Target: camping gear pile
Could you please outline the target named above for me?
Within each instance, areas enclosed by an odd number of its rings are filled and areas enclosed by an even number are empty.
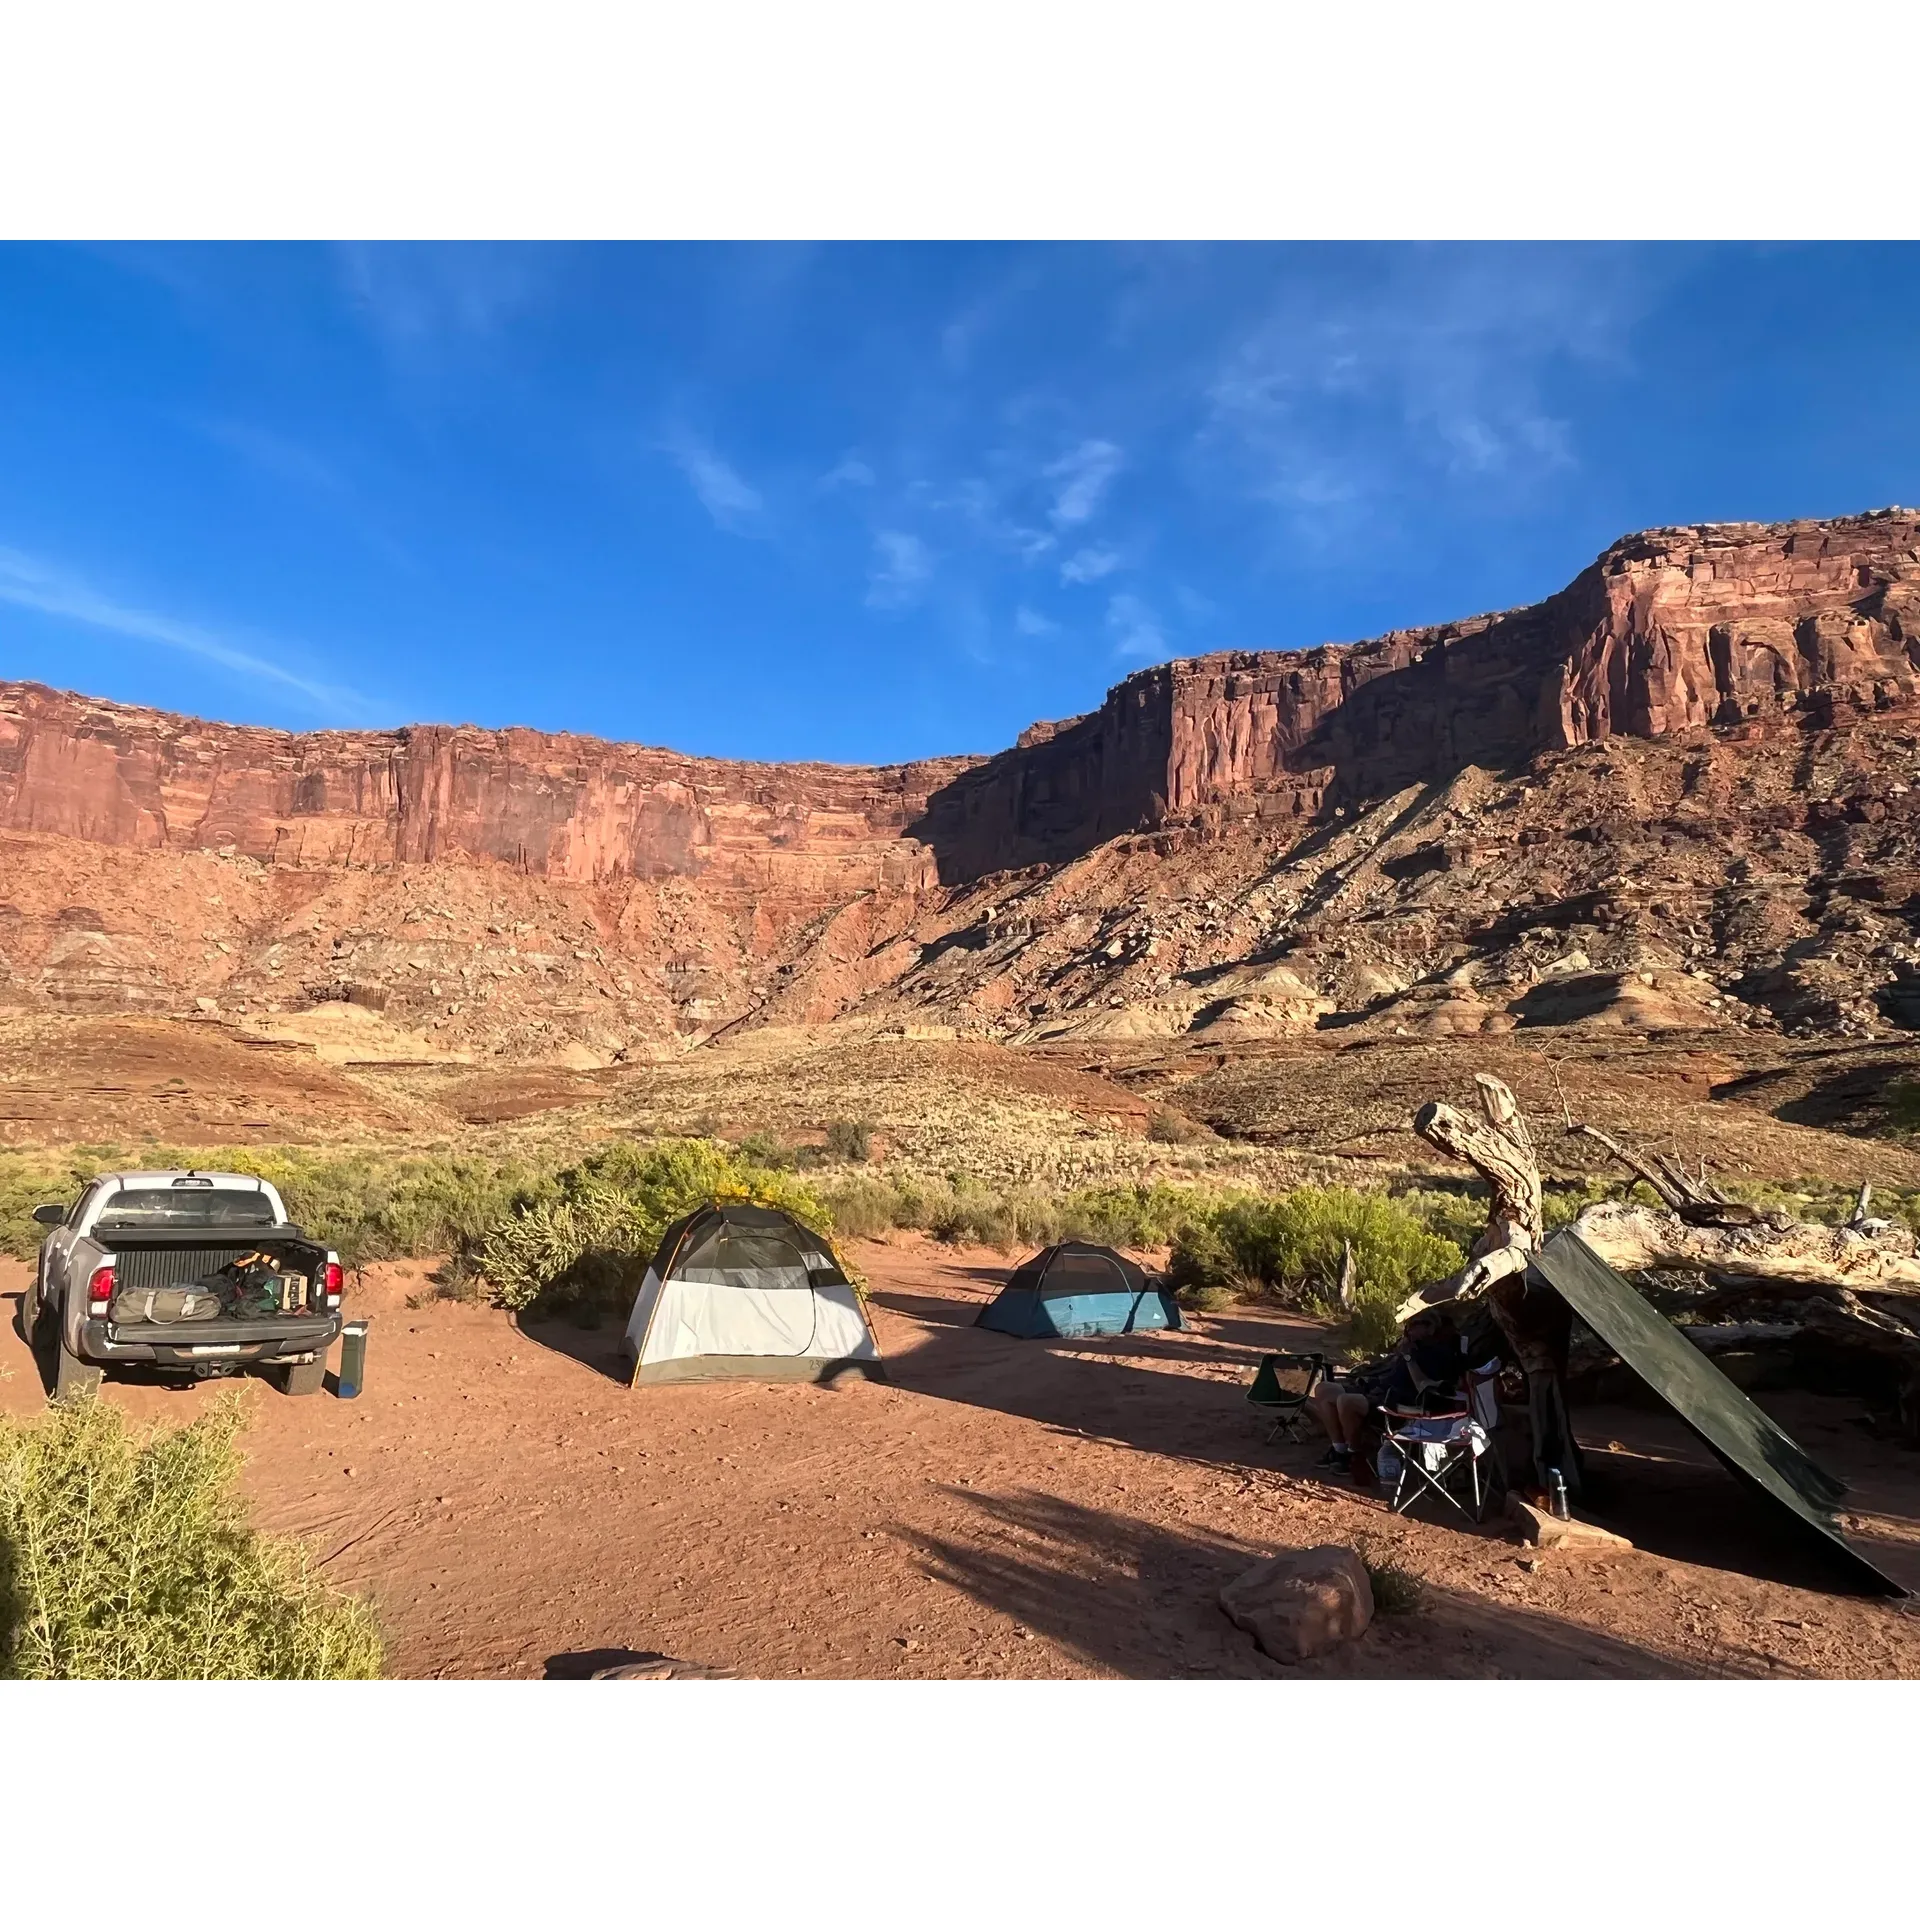
[[[223,1318],[250,1319],[309,1313],[325,1296],[307,1274],[284,1267],[269,1253],[252,1250],[239,1254],[201,1280],[174,1286],[127,1289],[114,1300],[113,1317],[117,1324],[144,1323],[163,1325]]]

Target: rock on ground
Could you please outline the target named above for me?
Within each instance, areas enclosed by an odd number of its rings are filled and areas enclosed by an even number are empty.
[[[1265,1654],[1284,1664],[1295,1664],[1321,1656],[1366,1632],[1374,1613],[1371,1581],[1365,1564],[1355,1550],[1337,1544],[1282,1553],[1236,1578],[1221,1590],[1220,1605],[1234,1623],[1252,1635]]]

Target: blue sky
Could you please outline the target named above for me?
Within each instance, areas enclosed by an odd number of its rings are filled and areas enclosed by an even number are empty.
[[[1920,499],[1920,250],[1910,246],[781,246],[0,248],[0,673],[223,718],[297,727],[464,720],[580,730],[718,755],[860,761],[1001,748],[1029,721],[1086,710],[1125,672],[1173,655],[1348,639],[1540,598],[1624,531],[1670,522],[1828,515]]]

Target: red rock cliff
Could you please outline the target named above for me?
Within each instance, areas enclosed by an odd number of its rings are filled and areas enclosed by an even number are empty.
[[[497,861],[545,878],[579,883],[686,876],[805,892],[912,886],[928,870],[925,850],[903,836],[934,789],[971,763],[961,759],[874,769],[713,761],[573,736],[455,727],[301,734],[206,723],[15,683],[0,687],[0,824],[130,848],[232,849],[293,868],[365,868],[424,863],[455,856]]]
[[[1516,766],[1537,753],[1619,733],[1643,737],[1796,713],[1819,725],[1855,709],[1907,704],[1920,686],[1920,513],[1894,509],[1837,521],[1666,528],[1621,540],[1559,594],[1535,607],[1295,654],[1247,651],[1174,662],[1129,677],[1091,715],[1033,734],[932,794],[926,828],[948,881],[1074,856],[1118,832],[1189,821],[1217,828],[1237,818],[1310,819],[1331,799],[1369,797],[1452,775],[1465,765]]]
[[[571,883],[682,876],[809,897],[967,881],[997,870],[1070,858],[1117,834],[1185,821],[1218,831],[1236,819],[1309,820],[1334,799],[1365,797],[1617,733],[1643,736],[1795,713],[1818,725],[1852,708],[1905,704],[1920,684],[1920,513],[1892,509],[1838,521],[1664,529],[1621,540],[1560,593],[1535,607],[1300,653],[1244,652],[1174,662],[1129,677],[1090,716],[1030,729],[1016,747],[983,763],[956,758],[875,769],[714,761],[578,737],[448,726],[301,735],[199,722],[20,685],[0,686],[0,825],[121,846],[236,850],[297,868],[389,867],[464,856]]]

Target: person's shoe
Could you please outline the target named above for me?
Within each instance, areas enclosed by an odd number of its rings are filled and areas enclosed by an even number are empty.
[[[1349,1448],[1334,1443],[1315,1464],[1322,1469],[1338,1468],[1343,1470],[1349,1466],[1352,1456]]]

